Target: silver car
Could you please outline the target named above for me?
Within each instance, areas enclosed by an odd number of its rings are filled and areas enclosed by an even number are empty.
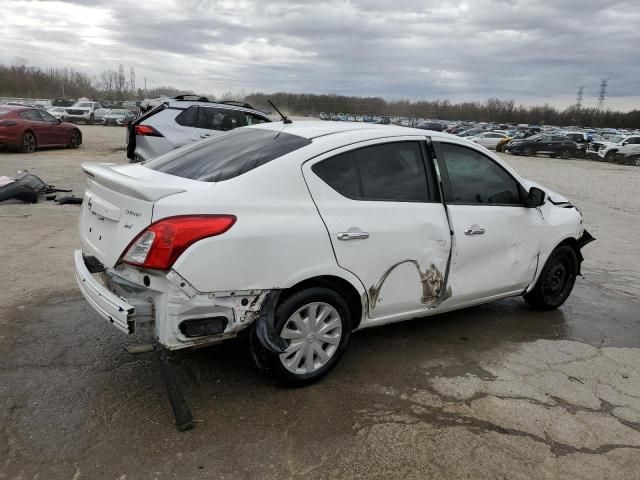
[[[190,100],[185,96],[179,96],[166,101],[129,124],[127,139],[127,156],[132,163],[152,159],[177,148],[239,127],[263,123],[272,121],[267,115],[255,109],[249,104],[237,102],[211,102],[202,97],[196,100]]]

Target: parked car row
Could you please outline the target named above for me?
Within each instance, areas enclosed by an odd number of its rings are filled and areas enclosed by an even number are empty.
[[[120,126],[126,126],[137,117],[136,113],[124,108],[103,108],[99,102],[87,101],[80,101],[69,107],[62,107],[58,106],[52,107],[47,110],[50,114],[63,121],[75,123],[84,123],[88,125],[96,124]]]

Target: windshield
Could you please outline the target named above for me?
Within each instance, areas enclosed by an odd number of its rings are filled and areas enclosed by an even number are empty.
[[[87,108],[91,108],[93,104],[88,102],[79,102],[73,105],[74,107]]]
[[[144,166],[160,172],[185,178],[209,182],[216,182],[231,179],[305,146],[310,144],[311,140],[299,136],[277,131],[253,128],[240,128],[216,136],[212,139],[190,145],[170,152],[155,159],[144,162]]]
[[[126,110],[118,109],[114,109],[109,112],[110,115],[126,115],[127,111]]]
[[[621,135],[617,135],[615,136],[611,136],[607,138],[607,141],[614,143],[618,143],[622,141],[625,137]]]

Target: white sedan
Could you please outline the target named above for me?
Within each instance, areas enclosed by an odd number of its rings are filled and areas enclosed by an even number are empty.
[[[84,164],[88,179],[80,221],[82,249],[75,252],[76,277],[84,297],[101,316],[123,332],[133,333],[140,324],[151,323],[158,343],[171,350],[217,343],[248,330],[253,357],[262,370],[282,383],[300,385],[315,381],[335,366],[355,330],[436,314],[519,295],[535,308],[552,309],[561,306],[571,292],[582,261],[581,248],[593,238],[584,230],[581,213],[560,195],[524,179],[499,158],[467,140],[446,134],[393,126],[313,121],[288,124],[270,123],[236,129],[136,165]]]
[[[491,149],[495,150],[496,146],[498,142],[506,137],[506,135],[496,132],[484,132],[470,137],[467,137],[467,139],[485,147]]]

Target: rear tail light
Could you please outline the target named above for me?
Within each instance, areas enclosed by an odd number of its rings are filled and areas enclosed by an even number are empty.
[[[140,124],[135,126],[135,131],[136,135],[145,136],[163,137],[164,136],[153,127],[148,125]]]
[[[0,120],[0,126],[8,127],[17,125],[17,122],[12,120]]]
[[[152,224],[135,238],[127,248],[121,259],[125,263],[144,268],[166,270],[170,268],[177,259],[189,246],[202,239],[222,234],[231,228],[236,221],[236,217],[232,215],[194,215],[186,216],[169,217]]]

